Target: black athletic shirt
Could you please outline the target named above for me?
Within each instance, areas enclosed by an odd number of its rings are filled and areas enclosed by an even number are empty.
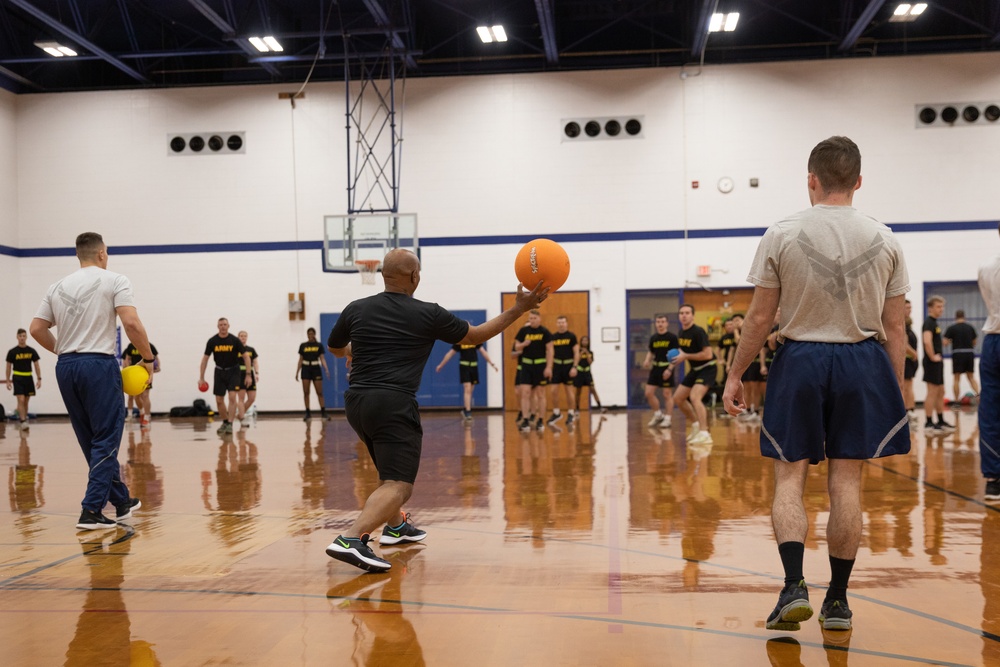
[[[229,334],[224,338],[217,334],[208,340],[205,350],[205,355],[212,355],[216,366],[220,368],[230,368],[238,365],[245,350],[245,348],[237,336]]]
[[[351,343],[353,357],[350,384],[351,388],[384,388],[398,390],[414,395],[419,388],[422,372],[436,339],[454,345],[465,339],[470,325],[437,304],[424,302],[404,294],[384,292],[351,303],[345,308],[329,335],[328,344],[330,348],[342,348]]]
[[[253,347],[249,346],[245,346],[245,350],[249,357],[252,363],[258,356],[257,352]],[[241,372],[246,370],[246,369],[241,360],[240,367]]]
[[[952,340],[952,352],[970,351],[974,350],[976,335],[976,331],[972,326],[965,322],[952,324],[945,332],[944,337]]]
[[[553,340],[552,335],[544,326],[533,327],[526,325],[521,328],[515,336],[515,340],[519,342],[529,341],[529,345],[524,348],[521,353],[521,358],[524,360],[546,359],[546,345]]]
[[[305,362],[317,362],[323,351],[322,345],[319,341],[313,342],[307,341],[299,345],[298,353]]]
[[[478,350],[483,346],[480,344],[473,345],[471,344],[452,344],[452,349],[459,354],[460,362],[464,362],[474,364],[478,364]]]
[[[141,354],[135,346],[136,345],[130,343],[130,345],[122,351],[121,358],[123,361],[126,357],[130,357],[130,365],[137,365],[141,363],[143,359]],[[150,343],[150,347],[154,358],[159,355],[155,346]]]
[[[942,352],[942,340],[941,331],[936,318],[928,316],[923,323],[922,332],[931,332],[932,334],[933,352],[940,355]],[[928,357],[926,348],[924,351],[924,358]]]
[[[648,349],[653,353],[655,362],[664,363],[668,362],[667,353],[670,349],[678,348],[679,344],[678,337],[670,331],[663,334],[656,333],[651,336]]]
[[[731,333],[727,333],[720,337],[719,342],[720,354],[724,363],[728,360],[729,350],[736,347],[735,335]]]
[[[19,373],[32,373],[32,362],[39,360],[40,358],[36,350],[29,346],[22,347],[18,346],[9,350],[6,357],[6,361],[12,364],[12,371]]]
[[[564,333],[555,332],[551,334],[554,348],[554,360],[572,361],[573,357],[573,347],[577,345],[577,338],[574,333],[568,331]]]
[[[584,371],[589,371],[594,358],[594,354],[590,349],[581,347],[579,353],[579,361],[577,368]]]

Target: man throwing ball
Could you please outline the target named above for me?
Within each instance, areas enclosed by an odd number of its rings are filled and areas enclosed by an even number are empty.
[[[328,347],[335,356],[351,358],[350,388],[344,393],[347,419],[367,448],[380,476],[380,486],[368,497],[358,519],[325,549],[329,556],[373,573],[390,570],[390,563],[376,555],[369,545],[371,532],[385,523],[379,543],[383,545],[422,541],[427,534],[411,524],[401,508],[411,495],[418,470],[422,441],[422,430],[415,396],[426,363],[436,339],[451,344],[480,344],[500,333],[530,309],[537,307],[550,291],[540,283],[527,294],[519,284],[515,306],[483,324],[472,326],[437,305],[412,298],[420,282],[420,263],[414,253],[398,248],[385,255],[382,272],[385,292],[352,302],[344,309],[328,338]]]

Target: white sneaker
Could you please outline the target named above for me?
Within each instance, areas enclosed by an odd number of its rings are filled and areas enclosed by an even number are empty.
[[[671,428],[671,418],[667,417],[666,416],[660,425],[661,428]]]
[[[693,437],[689,438],[687,442],[690,444],[710,444],[714,442],[709,432],[703,430],[697,432]]]
[[[698,434],[701,430],[700,425],[698,421],[694,421],[691,425],[689,432],[690,435]]]
[[[654,413],[652,419],[648,422],[648,426],[651,427],[657,426],[663,422],[665,418],[662,412],[658,411]]]

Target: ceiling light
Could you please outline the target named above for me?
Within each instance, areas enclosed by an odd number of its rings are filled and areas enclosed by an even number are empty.
[[[729,13],[716,13],[712,15],[709,25],[709,32],[717,32],[722,31],[731,32],[735,30],[739,19],[739,12],[731,12]]]
[[[495,25],[491,27],[481,26],[476,29],[479,36],[483,43],[502,42],[507,42],[507,36],[505,30],[502,25]]]
[[[916,20],[917,17],[924,13],[928,6],[927,3],[917,3],[913,4],[907,3],[900,3],[895,9],[889,20],[891,22],[908,22]]]
[[[50,55],[59,58],[66,56],[72,57],[78,55],[76,51],[71,48],[54,41],[36,41],[34,44]]]
[[[265,36],[263,39],[264,43],[269,47],[271,51],[278,52],[282,52],[283,48],[277,40],[272,36]]]
[[[248,41],[257,49],[262,52],[267,52],[269,49],[262,39],[258,37],[250,37]]]

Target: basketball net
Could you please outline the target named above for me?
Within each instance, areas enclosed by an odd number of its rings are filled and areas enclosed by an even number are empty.
[[[361,276],[362,284],[367,285],[375,285],[375,279],[380,263],[378,260],[357,260],[355,263]]]

